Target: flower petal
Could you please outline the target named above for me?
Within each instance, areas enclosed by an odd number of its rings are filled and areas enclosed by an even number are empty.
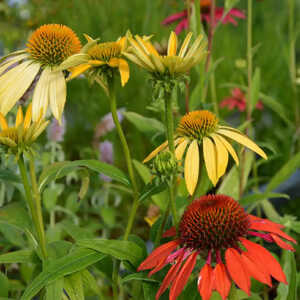
[[[203,35],[200,34],[196,39],[188,51],[185,57],[187,59],[194,56],[195,54],[199,49],[199,47],[203,39]]]
[[[150,269],[156,266],[159,261],[163,258],[167,258],[167,257],[179,244],[178,240],[174,240],[164,244],[155,249],[140,265],[138,268],[138,272],[139,271],[147,269]]]
[[[203,148],[204,160],[207,172],[209,178],[212,182],[214,186],[216,185],[218,180],[217,171],[217,155],[216,150],[214,144],[209,137],[204,137],[203,140]]]
[[[177,275],[172,285],[170,292],[169,299],[172,300],[176,300],[178,296],[179,296],[188,280],[190,275],[193,270],[196,263],[197,255],[198,255],[197,251],[193,253],[187,258],[187,259],[185,263]]]
[[[267,159],[267,156],[263,150],[251,140],[246,136],[236,131],[224,129],[218,129],[217,133],[221,134],[230,138],[245,146],[258,154],[265,159]]]
[[[231,283],[231,281],[227,273],[227,271],[225,266],[222,262],[217,264],[213,272],[215,280],[215,289],[218,291],[222,298],[224,300],[226,299],[230,291]]]
[[[69,70],[71,73],[71,74],[67,79],[67,81],[69,81],[77,77],[92,67],[90,64],[86,63],[87,64],[82,64],[78,66],[70,68]]]
[[[265,266],[265,267],[268,271],[270,275],[279,281],[284,283],[287,284],[286,277],[280,265],[276,259],[272,256],[270,252],[263,247],[244,238],[240,238],[240,240],[244,246],[248,251],[248,254],[251,259],[258,262],[260,264]]]
[[[203,268],[201,270],[199,274],[198,281],[198,290],[203,300],[209,300],[210,298],[212,293],[214,280],[213,271],[212,267],[208,264],[205,264]]]
[[[188,148],[185,159],[184,168],[184,173],[185,181],[188,192],[192,195],[194,192],[198,182],[199,170],[199,149],[197,140],[194,140],[190,145]]]
[[[177,43],[178,43],[177,39],[177,35],[172,31],[169,38],[168,45],[167,55],[170,56],[175,56],[177,51]]]
[[[25,130],[28,129],[31,123],[32,117],[32,103],[30,103],[28,107],[27,108],[27,109],[24,120],[24,128]]]
[[[145,163],[149,161],[154,157],[160,152],[165,149],[168,145],[168,141],[166,141],[158,147],[149,154],[143,161],[143,163]]]
[[[8,129],[8,125],[6,120],[2,113],[0,111],[0,125],[2,130],[4,130]]]
[[[114,67],[118,67],[119,69],[120,74],[121,78],[121,85],[124,86],[127,82],[129,78],[129,66],[126,60],[119,58],[111,58],[109,62],[108,63],[109,66]]]
[[[162,236],[164,238],[169,237],[176,236],[176,227],[174,226],[170,228],[171,229],[166,230]]]
[[[228,248],[225,253],[226,265],[228,271],[231,277],[238,286],[249,295],[250,295],[250,284],[251,286],[250,278],[249,274],[243,262],[243,260],[237,250],[233,248]]]
[[[271,235],[275,243],[280,247],[287,250],[291,251],[295,251],[295,249],[289,244],[285,242],[275,234],[271,233],[270,235]]]
[[[252,257],[248,255],[248,252],[243,252],[241,256],[243,263],[246,267],[248,272],[252,277],[261,282],[270,286],[271,287],[272,285],[271,278],[267,270],[261,265],[251,258]]]
[[[180,161],[180,159],[181,161],[183,156],[188,143],[189,143],[189,140],[188,139],[184,139],[183,142],[181,142],[178,146],[175,151],[175,155],[176,159]]]
[[[18,109],[16,118],[15,127],[18,127],[23,121],[23,111],[21,106],[19,106]]]
[[[249,214],[248,217],[250,218],[251,222],[260,222],[267,223],[278,228],[278,229],[283,228],[284,228],[284,225],[277,223],[271,221],[267,219],[260,218],[256,216],[252,215]]]
[[[177,260],[175,264],[173,265],[172,266],[166,275],[156,295],[156,298],[154,299],[158,300],[159,298],[173,281],[175,278],[179,270],[182,263],[184,251]]]
[[[183,58],[185,55],[188,48],[188,46],[190,42],[192,36],[192,32],[189,32],[186,37],[183,43],[179,52],[178,56]]]
[[[212,134],[211,136],[214,141],[217,155],[217,176],[218,180],[221,176],[223,176],[226,170],[228,162],[228,152],[226,148],[223,143],[219,140],[218,135]]]
[[[237,155],[234,149],[228,141],[223,137],[220,135],[216,134],[214,135],[218,137],[218,138],[223,144],[234,160],[237,165],[239,165],[239,160]]]

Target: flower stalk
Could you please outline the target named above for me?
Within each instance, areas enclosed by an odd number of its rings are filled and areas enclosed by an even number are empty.
[[[26,198],[30,211],[33,221],[34,226],[37,232],[38,240],[42,255],[45,260],[47,258],[46,243],[45,235],[44,226],[41,207],[41,197],[38,188],[36,178],[34,165],[34,161],[32,156],[30,156],[29,165],[30,171],[31,187],[30,185],[26,168],[24,161],[23,153],[18,160],[18,164],[21,175],[22,180],[25,191]]]

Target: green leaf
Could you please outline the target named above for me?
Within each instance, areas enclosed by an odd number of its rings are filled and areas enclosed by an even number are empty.
[[[111,240],[95,238],[96,239],[84,239],[77,242],[79,246],[95,250],[100,252],[106,254],[110,255],[120,260],[127,260],[131,262],[135,267],[139,264],[143,257],[142,249],[139,246],[132,242],[128,241],[115,240]]]
[[[153,181],[146,185],[142,191],[140,196],[139,201],[142,202],[155,195],[162,192],[167,189],[168,186],[167,183],[164,182],[157,184]]]
[[[94,276],[87,270],[83,270],[81,273],[81,276],[84,287],[94,292],[96,294],[94,295],[99,295],[100,291],[99,286]]]
[[[21,183],[20,177],[15,174],[15,173],[8,169],[0,169],[0,181],[3,181],[17,183]]]
[[[258,194],[254,194],[243,197],[240,201],[240,204],[243,205],[247,205],[251,204],[255,202],[261,201],[265,199],[276,198],[284,198],[289,199],[289,197],[287,194],[279,193],[260,193]]]
[[[23,236],[23,229],[22,229],[18,227],[17,226],[2,222],[2,224],[0,221],[0,231],[9,242],[13,245],[17,246],[21,248],[25,247],[25,240]]]
[[[0,263],[25,263],[37,261],[37,257],[35,256],[35,252],[32,250],[18,250],[20,251],[16,251],[0,255]]]
[[[78,160],[76,161],[67,161],[55,163],[44,169],[39,179],[39,190],[42,191],[45,186],[50,182],[57,179],[61,178],[65,176],[69,173],[81,168],[85,167],[89,169],[105,175],[115,180],[128,186],[131,184],[128,178],[121,170],[114,166],[106,163],[101,162],[97,160]]]
[[[287,281],[288,283],[287,285],[282,283],[279,284],[277,291],[277,296],[275,300],[297,300],[297,274],[296,263],[294,253],[289,251],[285,251],[283,255],[283,260],[284,264],[283,269],[287,277]]]
[[[61,278],[51,283],[46,286],[46,291],[45,300],[62,300],[63,291],[64,283],[64,278]]]
[[[144,299],[147,300],[151,300],[155,299],[156,291],[157,293],[158,284],[148,282],[144,282],[143,285]]]
[[[65,291],[70,299],[75,300],[84,300],[84,293],[82,280],[81,275],[82,274],[78,272],[69,276],[64,279],[64,287]]]
[[[133,124],[137,129],[146,134],[150,136],[153,136],[159,133],[164,133],[165,129],[163,123],[153,118],[151,118],[145,117],[137,113],[133,112],[124,112],[123,114],[127,120]]]
[[[91,238],[93,237],[93,233],[88,230],[84,228],[80,227],[69,220],[65,220],[61,223],[60,223],[62,227],[74,240],[78,240],[86,238]]]
[[[21,300],[30,300],[46,285],[52,282],[65,276],[84,269],[88,266],[93,264],[103,259],[106,256],[102,254],[90,249],[77,248],[73,252],[69,254],[64,257],[51,261],[37,277],[28,285],[21,298]]]
[[[9,287],[9,282],[7,277],[1,272],[0,273],[0,297],[8,297]]]
[[[147,282],[155,282],[159,283],[160,282],[156,280],[149,277],[148,277],[147,273],[146,273],[138,272],[140,273],[136,273],[128,275],[123,278],[122,277],[121,283],[129,282],[130,281],[135,280]]]
[[[289,178],[300,166],[300,152],[299,152],[291,158],[276,174],[272,177],[268,185],[267,184],[266,192],[270,192],[277,188],[280,184]]]

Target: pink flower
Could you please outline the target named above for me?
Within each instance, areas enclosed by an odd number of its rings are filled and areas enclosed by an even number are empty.
[[[235,88],[231,90],[231,96],[224,99],[222,101],[220,104],[221,109],[222,108],[226,107],[230,110],[232,110],[236,108],[240,111],[242,112],[246,110],[246,98],[244,93],[238,88]],[[259,100],[256,105],[255,108],[259,110],[261,110],[264,108],[262,102]]]
[[[56,119],[53,119],[47,129],[47,134],[48,140],[56,142],[61,142],[63,141],[66,128],[66,120],[63,114],[62,117],[61,126],[59,123]]]
[[[241,11],[237,9],[233,9],[229,10],[229,11],[223,19],[222,19],[224,12],[224,8],[222,7],[216,7],[215,14],[215,22],[217,23],[222,20],[222,24],[232,23],[233,25],[237,26],[237,22],[234,18],[238,18],[245,19],[245,14]],[[179,22],[175,29],[175,33],[178,35],[181,31],[188,28],[188,25],[187,10],[185,10],[178,13],[172,15],[163,20],[162,24],[164,25],[168,25],[178,21]],[[210,0],[201,0],[200,4],[201,6],[201,16],[202,22],[204,22],[211,23],[210,16]]]

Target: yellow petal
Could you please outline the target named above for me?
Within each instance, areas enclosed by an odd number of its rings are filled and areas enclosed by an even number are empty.
[[[193,141],[188,148],[185,160],[184,167],[184,175],[187,189],[190,195],[193,195],[194,192],[198,182],[199,170],[199,149],[197,140],[193,140]]]
[[[177,35],[172,31],[169,38],[168,45],[168,50],[167,55],[170,56],[174,56],[176,55],[177,47]]]
[[[203,35],[199,35],[192,45],[190,49],[188,51],[185,57],[188,58],[193,57],[194,55],[197,51],[202,41],[203,37]]]
[[[19,106],[18,109],[16,119],[15,126],[18,127],[23,121],[23,112],[21,106]]]
[[[52,112],[54,116],[59,122],[60,123],[65,103],[66,99],[66,84],[63,72],[59,71],[60,72],[51,72],[49,76],[49,89],[50,107]]]
[[[212,182],[214,186],[216,185],[218,180],[217,173],[217,155],[216,150],[214,144],[209,137],[204,137],[203,140],[203,148],[204,160],[207,172],[209,178]]]
[[[109,61],[108,65],[113,66],[115,66],[114,65],[119,67],[119,70],[121,78],[121,85],[124,86],[126,86],[125,85],[129,79],[129,66],[126,60],[117,58],[113,58]]]
[[[0,125],[2,130],[4,130],[8,128],[8,125],[6,120],[2,113],[0,111]]]
[[[146,40],[144,40],[144,43],[150,53],[151,54],[152,54],[158,57],[160,56],[156,49],[152,44],[150,41]]]
[[[43,112],[43,114],[45,114],[47,110],[49,102],[49,85],[50,85],[49,81],[49,77],[51,72],[51,68],[45,68],[41,74],[41,75],[36,86],[33,94],[32,105],[32,117],[33,121],[37,121],[40,116],[41,109]]]
[[[24,55],[20,55],[10,58],[7,59],[0,64],[0,77],[1,75],[7,68],[15,63],[16,63],[28,57],[28,54],[22,54]]]
[[[83,34],[85,38],[87,41],[88,42],[94,41],[94,39],[88,35],[84,33],[85,34]]]
[[[267,156],[263,150],[256,144],[246,136],[239,132],[225,129],[218,129],[217,133],[221,134],[234,140],[250,149],[258,154],[265,159],[267,159]]]
[[[83,64],[75,67],[73,67],[68,70],[72,73],[71,74],[67,79],[67,81],[69,81],[77,77],[92,67],[90,64]]]
[[[59,65],[56,69],[58,71],[65,70],[87,63],[90,57],[88,54],[80,53],[76,54],[75,54],[69,57]]]
[[[160,152],[165,149],[168,145],[168,141],[166,141],[149,154],[143,161],[143,163],[145,163],[149,161]]]
[[[122,52],[127,48],[127,37],[125,36],[121,38],[116,42],[120,45],[121,49],[121,53]]]
[[[150,54],[150,57],[157,70],[161,73],[164,73],[165,69],[165,67],[162,62],[160,58],[161,57],[155,56],[157,55]]]
[[[192,36],[192,32],[189,32],[186,37],[183,43],[179,52],[178,56],[183,58],[184,57],[186,52],[188,48],[188,46]]]
[[[136,56],[134,54],[128,53],[124,53],[123,55],[131,61],[141,67],[151,72],[154,70],[149,67],[141,60]]]
[[[88,60],[88,64],[92,65],[93,66],[101,66],[107,63],[105,61],[97,60]]]
[[[218,180],[221,176],[223,176],[226,170],[228,162],[228,152],[226,148],[220,140],[219,141],[218,135],[214,134],[211,135],[211,136],[215,144],[217,156],[217,176]]]
[[[218,134],[214,135],[218,137],[218,138],[223,144],[227,150],[233,158],[236,164],[239,165],[239,160],[237,155],[234,149],[231,145],[225,138],[220,135],[216,135]]]
[[[185,151],[186,147],[189,142],[188,138],[187,140],[186,138],[184,141],[179,144],[175,151],[175,155],[176,159],[180,161],[181,160],[182,160],[183,155]]]
[[[24,129],[28,129],[31,123],[32,115],[32,103],[30,103],[28,107],[25,115],[24,124]]]

